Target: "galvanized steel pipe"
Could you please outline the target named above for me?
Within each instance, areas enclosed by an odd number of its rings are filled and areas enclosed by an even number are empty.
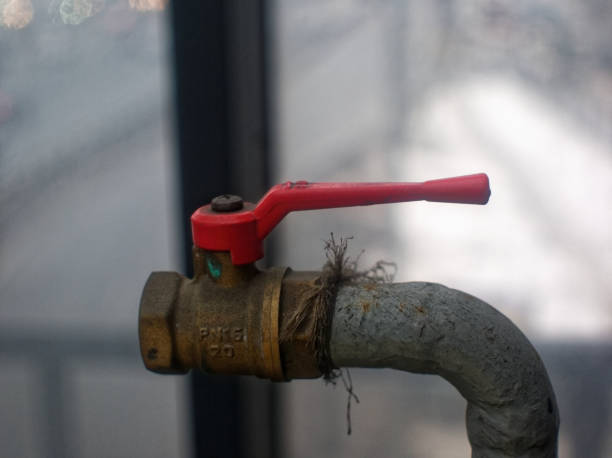
[[[484,302],[465,293],[432,283],[413,282],[409,283],[358,285],[344,285],[338,289],[330,343],[333,362],[338,367],[392,368],[416,373],[437,374],[449,381],[467,400],[466,422],[468,437],[472,447],[472,457],[557,457],[557,441],[559,418],[555,396],[545,368],[538,354],[523,333],[506,317]]]

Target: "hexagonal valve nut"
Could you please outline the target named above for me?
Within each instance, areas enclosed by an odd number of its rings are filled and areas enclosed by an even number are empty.
[[[167,374],[183,374],[188,371],[181,367],[177,361],[172,329],[173,323],[173,311],[183,277],[175,272],[153,272],[149,277],[144,288],[140,305],[139,322],[139,336],[142,358],[147,368],[155,372]]]

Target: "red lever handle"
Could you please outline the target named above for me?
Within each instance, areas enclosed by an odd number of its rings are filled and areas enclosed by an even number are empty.
[[[235,197],[231,205],[207,205],[198,209],[191,217],[194,244],[203,249],[215,251],[230,251],[233,264],[238,265],[253,262],[263,257],[263,240],[280,221],[291,211],[321,209],[424,200],[436,202],[479,204],[487,204],[490,194],[488,175],[480,174],[428,181],[420,183],[311,183],[304,181],[288,182],[272,187],[256,206],[249,203],[244,204]],[[221,196],[220,199],[231,200],[230,196]]]

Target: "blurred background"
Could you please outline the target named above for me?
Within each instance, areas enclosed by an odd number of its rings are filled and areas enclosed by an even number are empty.
[[[290,214],[275,232],[266,261],[308,271],[324,264],[323,242],[330,234],[353,237],[349,251],[367,266],[380,259],[397,263],[396,281],[428,280],[463,290],[492,304],[516,323],[540,351],[554,385],[561,414],[560,457],[612,457],[612,51],[612,3],[605,1],[382,0],[378,1],[219,0],[197,4],[159,0],[0,0],[0,457],[269,456],[360,456],[469,457],[464,421],[465,401],[441,378],[382,370],[351,370],[354,388],[361,401],[352,408],[353,435],[346,436],[346,392],[317,380],[276,384],[244,378],[159,376],[145,371],[138,352],[137,313],[141,289],[151,270],[190,271],[188,215],[215,195],[231,191],[255,202],[270,184],[284,180],[337,181],[413,181],[478,172],[489,173],[493,195],[486,207],[419,203]]]

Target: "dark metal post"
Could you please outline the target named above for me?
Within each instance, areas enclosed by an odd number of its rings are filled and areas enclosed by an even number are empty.
[[[191,276],[191,234],[189,217],[194,210],[217,195],[225,193],[238,194],[251,201],[262,195],[268,185],[268,141],[269,135],[267,95],[267,77],[265,31],[266,8],[264,0],[249,2],[214,0],[205,2],[172,2],[173,53],[175,66],[176,126],[181,188],[185,270]],[[230,378],[193,373],[192,384],[195,457],[208,457],[274,456],[275,452],[273,426],[274,398],[271,385],[234,377]]]

